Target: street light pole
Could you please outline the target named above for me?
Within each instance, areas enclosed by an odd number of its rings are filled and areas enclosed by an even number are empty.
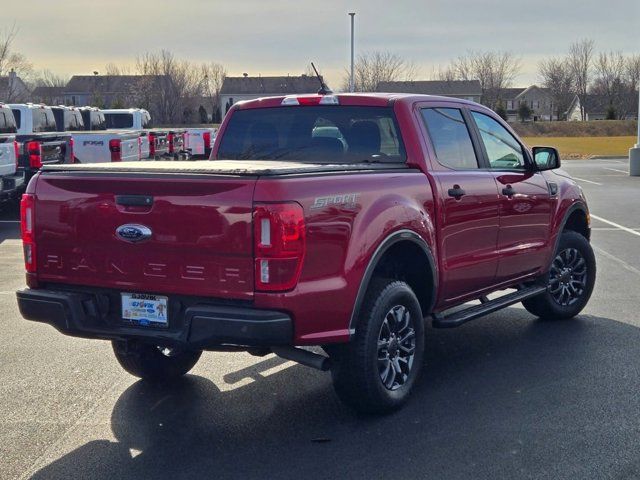
[[[637,142],[634,147],[630,149],[629,154],[629,176],[640,176],[640,86],[639,84],[638,99],[639,97],[638,110],[638,133]]]
[[[350,74],[349,91],[353,93],[355,89],[354,76],[354,23],[355,11],[348,14],[351,18],[350,17],[351,31],[351,53]],[[640,135],[640,129],[638,134]],[[639,140],[640,143],[640,136]]]

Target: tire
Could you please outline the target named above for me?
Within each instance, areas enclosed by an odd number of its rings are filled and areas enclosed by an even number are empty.
[[[550,270],[546,278],[548,287],[544,293],[522,302],[526,310],[542,319],[553,320],[561,320],[573,318],[581,312],[588,302],[594,288],[596,275],[596,263],[594,253],[588,240],[577,232],[565,231],[561,235]]]
[[[174,380],[184,375],[192,369],[200,358],[202,351],[172,351],[168,354],[163,353],[160,347],[142,343],[113,340],[112,345],[116,358],[123,369],[132,375],[153,382],[162,382]]]
[[[367,292],[359,315],[355,336],[349,344],[335,345],[328,349],[333,361],[332,376],[335,390],[339,398],[349,406],[357,411],[364,413],[387,413],[398,409],[406,402],[421,372],[424,353],[424,321],[419,303],[413,291],[405,282],[385,279],[374,279]]]

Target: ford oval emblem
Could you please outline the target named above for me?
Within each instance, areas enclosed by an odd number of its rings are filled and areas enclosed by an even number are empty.
[[[122,225],[116,229],[116,236],[120,239],[127,242],[136,243],[147,240],[152,237],[152,231],[147,227],[143,225],[135,224],[126,224]]]

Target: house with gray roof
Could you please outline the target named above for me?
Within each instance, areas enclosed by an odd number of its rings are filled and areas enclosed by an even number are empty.
[[[554,102],[553,96],[548,88],[540,87],[536,85],[532,85],[528,87],[505,88],[501,92],[501,101],[505,108],[507,116],[507,120],[511,122],[519,121],[519,109],[522,104],[526,104],[529,108],[531,112],[530,121],[554,121],[566,119],[569,120],[580,120],[580,105],[578,97],[575,94],[570,101],[567,110],[562,113],[558,119],[558,109]]]
[[[64,90],[64,103],[69,105],[82,106],[98,106],[104,108],[111,108],[119,106],[141,106],[141,99],[157,82],[170,81],[169,76],[139,75],[74,75],[69,81]]]
[[[452,80],[448,81],[432,80],[426,81],[390,81],[380,82],[377,87],[377,92],[396,93],[423,94],[459,98],[480,103],[482,95],[481,83],[477,80]]]
[[[43,103],[47,105],[61,105],[65,104],[65,87],[53,86],[38,86],[32,90],[30,100],[34,103]]]
[[[239,101],[256,99],[261,97],[291,95],[294,94],[310,94],[317,93],[320,87],[319,81],[316,77],[307,75],[295,76],[264,76],[252,77],[246,74],[241,77],[226,77],[220,91],[220,104],[222,109],[221,116],[224,116],[231,106]]]

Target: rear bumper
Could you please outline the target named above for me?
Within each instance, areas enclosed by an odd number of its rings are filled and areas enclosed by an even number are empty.
[[[8,176],[0,177],[0,201],[10,200],[25,184],[25,175],[23,171],[18,172],[20,173]]]
[[[119,317],[119,307],[116,295],[40,289],[26,289],[17,292],[18,306],[23,317],[28,320],[50,324],[63,334],[85,338],[108,339],[135,339],[151,343],[199,349],[214,349],[222,345],[261,346],[291,345],[293,338],[292,318],[281,312],[243,307],[196,302],[189,305],[178,299],[169,299],[169,328],[140,327],[124,324]]]

